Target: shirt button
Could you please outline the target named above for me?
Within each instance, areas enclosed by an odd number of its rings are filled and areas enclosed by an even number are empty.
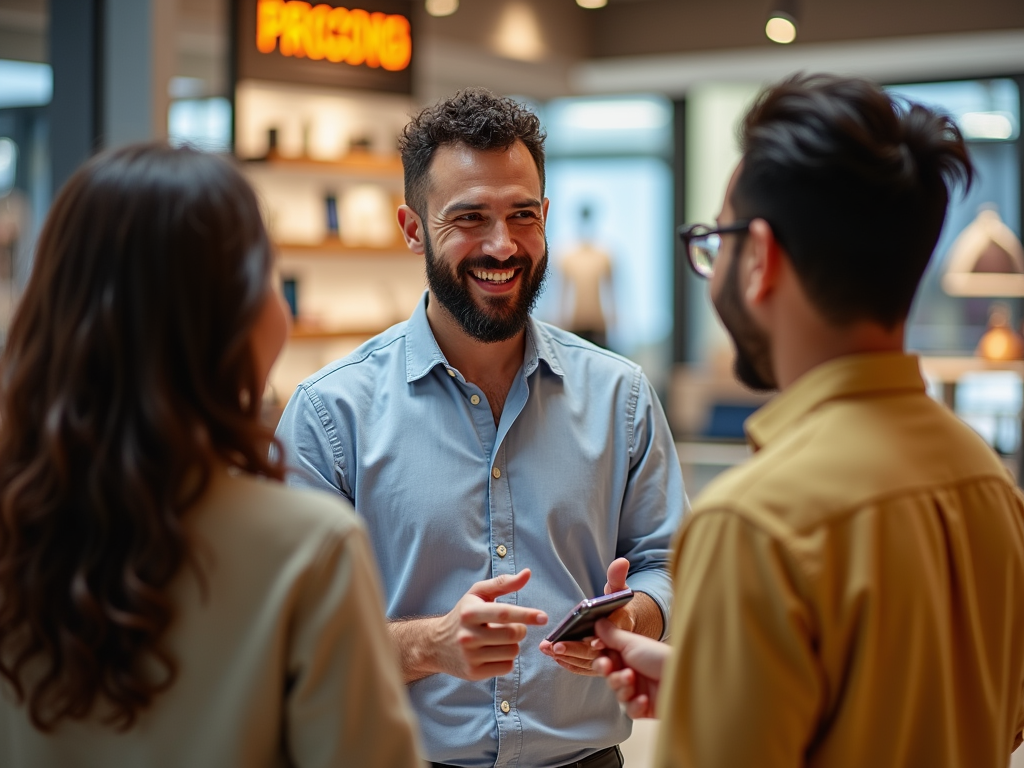
[[[499,557],[504,558],[507,553],[507,548],[503,545],[498,545],[496,549],[496,553],[497,553]]]
[[[511,709],[510,704],[506,701],[501,701],[500,708],[503,713],[509,713],[510,709]]]
[[[449,368],[448,367],[447,372],[450,377],[455,377],[456,375],[455,371],[453,369]]]
[[[473,405],[478,405],[480,402],[480,397],[475,394],[471,396],[470,401]]]
[[[499,479],[501,476],[501,472],[499,468],[495,467],[492,470],[492,475],[495,479]]]

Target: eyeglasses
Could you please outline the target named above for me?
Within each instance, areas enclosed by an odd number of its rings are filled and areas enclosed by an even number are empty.
[[[751,221],[747,220],[719,227],[712,227],[701,224],[683,225],[678,230],[678,236],[686,247],[689,262],[694,271],[701,277],[710,278],[714,273],[715,265],[721,249],[721,234],[744,232],[748,230]]]

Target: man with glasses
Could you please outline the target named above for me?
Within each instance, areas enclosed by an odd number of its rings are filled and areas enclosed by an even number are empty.
[[[952,185],[973,179],[963,137],[950,119],[918,105],[899,103],[865,80],[799,75],[763,92],[742,123],[742,159],[732,177],[716,225],[686,227],[679,231],[695,272],[710,280],[711,298],[736,347],[736,375],[750,387],[781,392],[745,424],[753,457],[720,477],[701,494],[677,541],[673,564],[676,590],[669,646],[600,623],[597,632],[606,654],[595,663],[632,715],[662,718],[658,766],[930,766],[1006,766],[1024,723],[1024,504],[1008,473],[982,440],[927,394],[917,358],[903,352],[905,324],[916,288],[940,234]]]

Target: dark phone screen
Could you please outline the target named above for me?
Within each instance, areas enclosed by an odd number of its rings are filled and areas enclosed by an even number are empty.
[[[607,616],[630,601],[633,596],[632,589],[628,589],[591,599],[586,599],[577,604],[567,615],[545,638],[550,642],[577,640],[581,640],[594,634],[594,626],[598,619]]]

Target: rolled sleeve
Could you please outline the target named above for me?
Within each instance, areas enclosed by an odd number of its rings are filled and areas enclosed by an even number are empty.
[[[353,496],[344,473],[344,455],[336,436],[332,435],[333,425],[315,390],[309,385],[303,384],[296,389],[283,411],[276,432],[276,437],[281,443],[288,472],[286,481],[291,486],[338,492],[352,503]]]

